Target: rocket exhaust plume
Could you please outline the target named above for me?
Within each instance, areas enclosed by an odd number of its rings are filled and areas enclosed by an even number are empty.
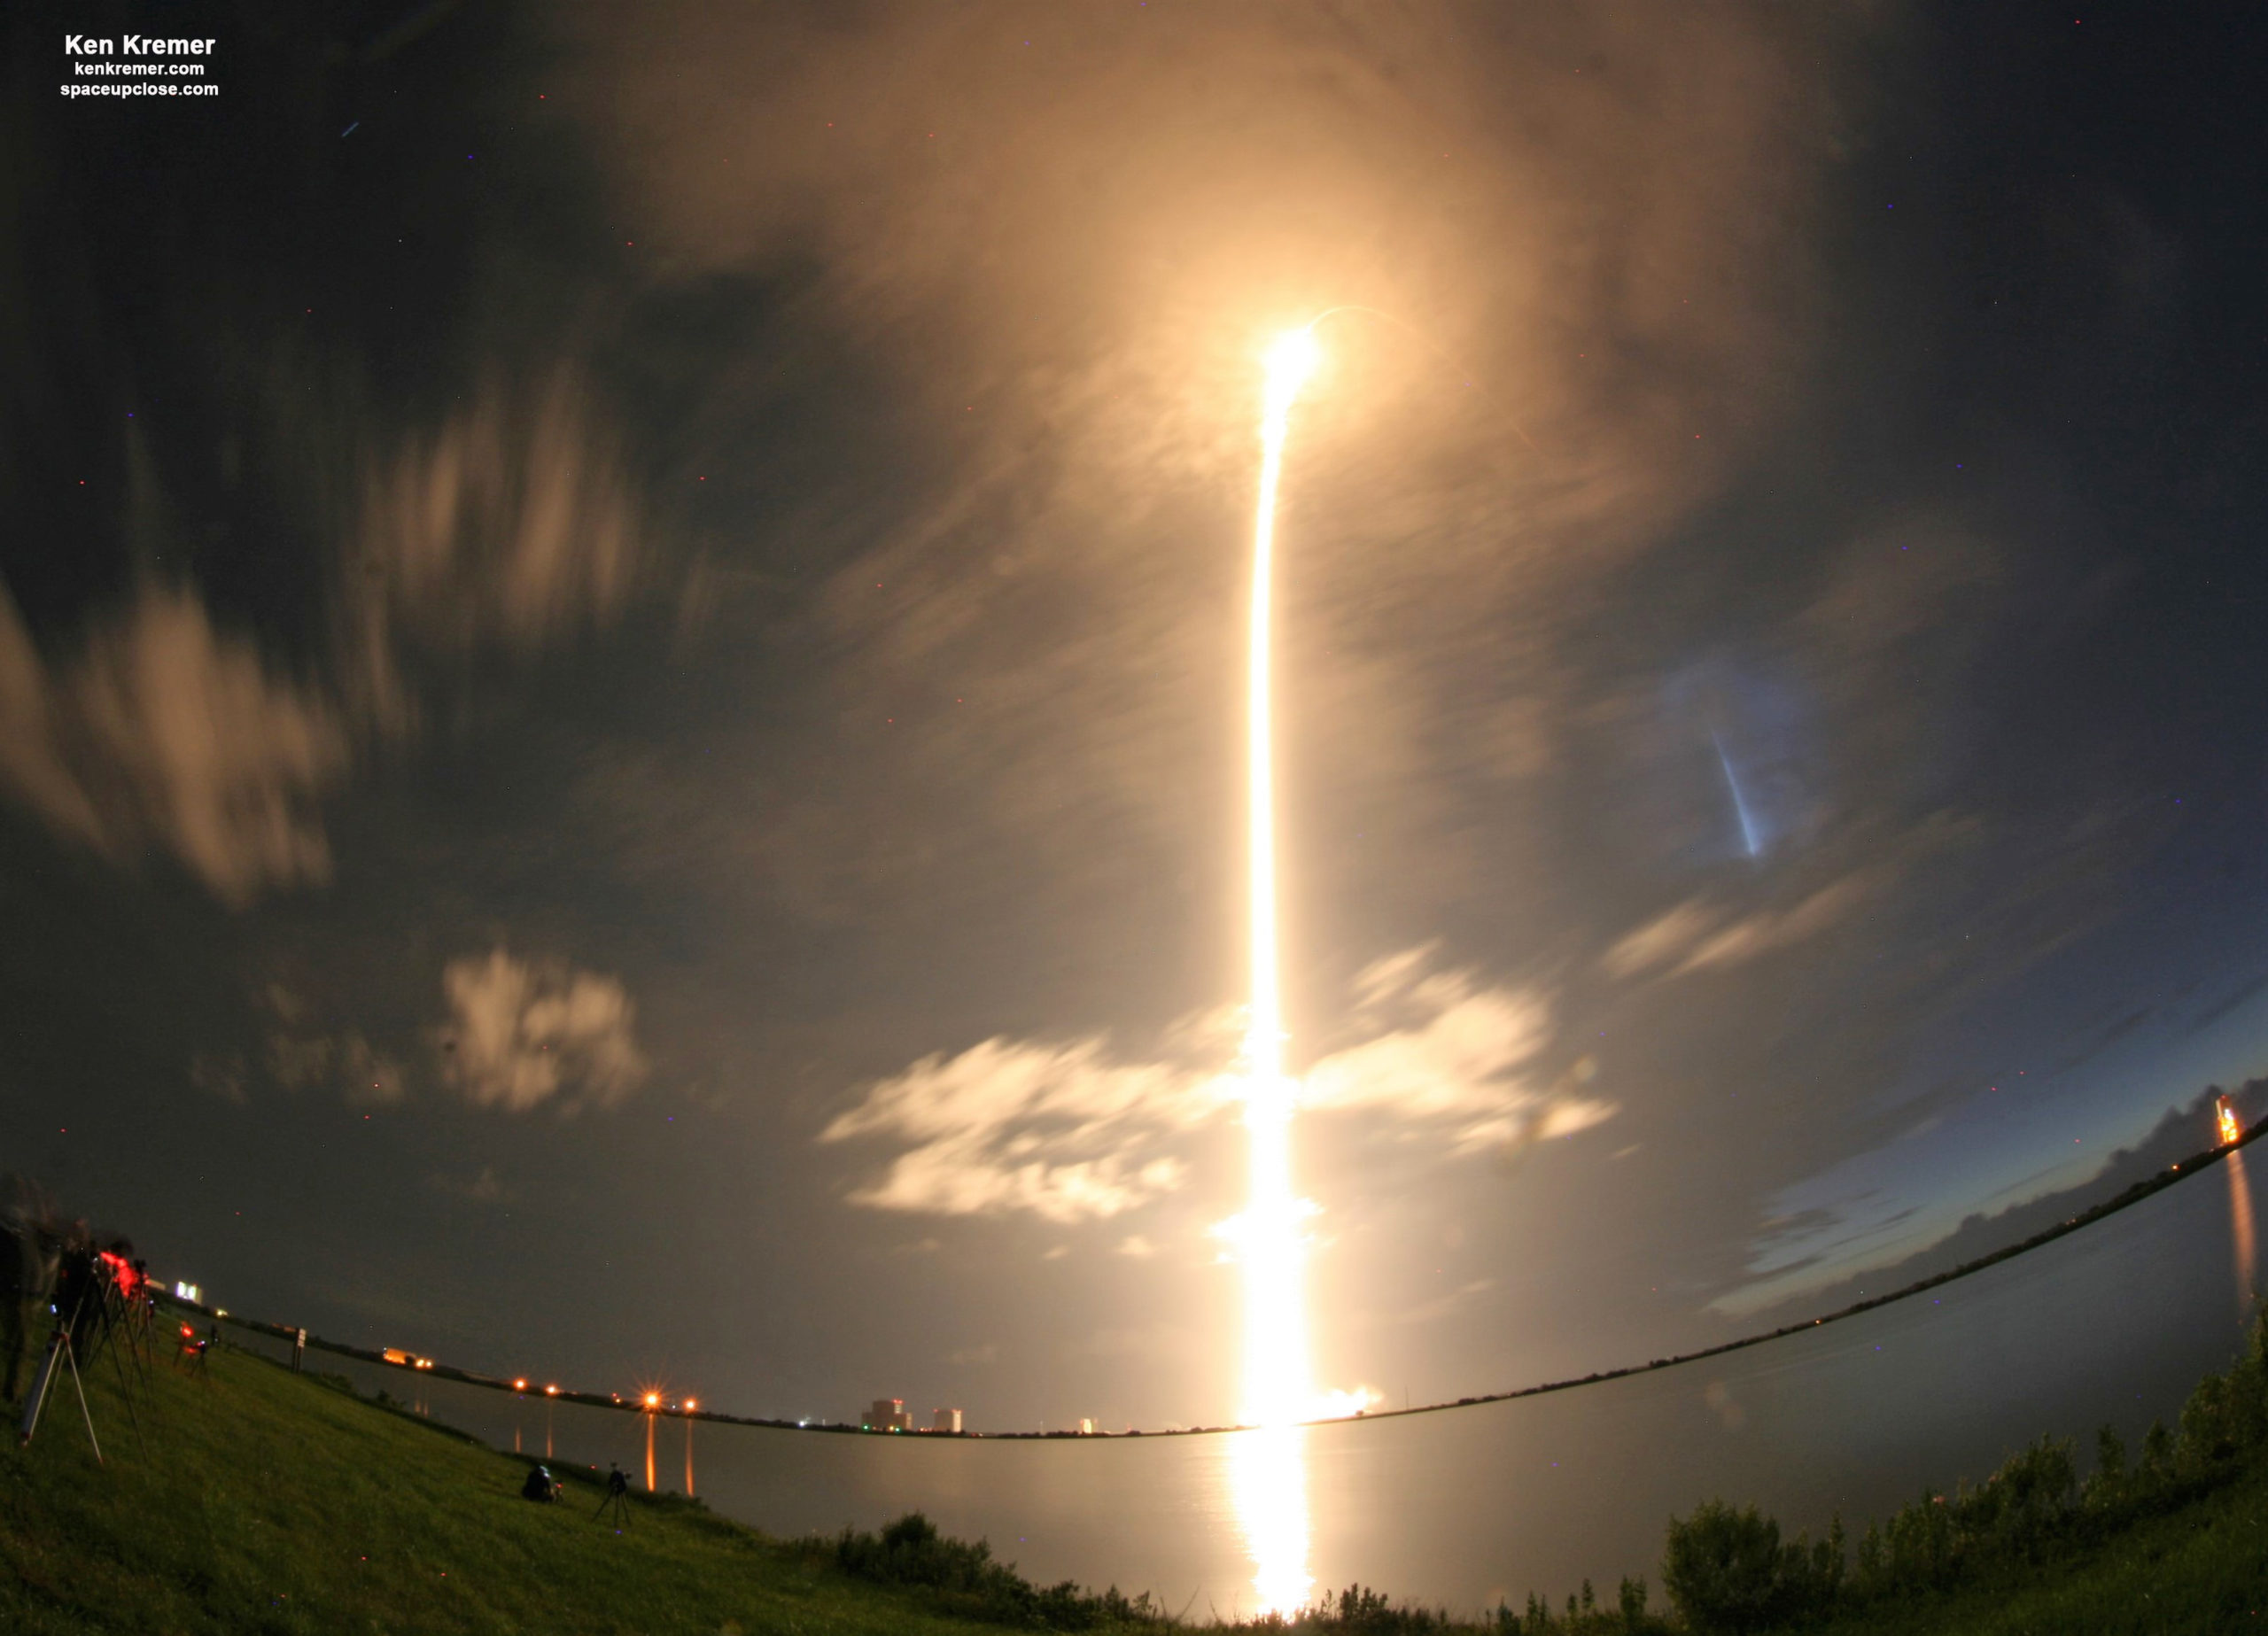
[[[1248,813],[1250,982],[1245,1116],[1249,1144],[1249,1194],[1243,1229],[1247,1277],[1247,1325],[1242,1418],[1262,1424],[1294,1420],[1309,1394],[1299,1204],[1291,1186],[1289,1135],[1296,1088],[1285,1072],[1278,940],[1272,706],[1272,587],[1276,508],[1291,407],[1317,362],[1313,336],[1303,329],[1282,336],[1269,351],[1262,427],[1262,462],[1254,533],[1248,659]]]
[[[1233,1474],[1236,1500],[1254,1562],[1262,1614],[1294,1611],[1305,1603],[1313,1581],[1307,1572],[1308,1530],[1303,1460],[1296,1423],[1307,1415],[1311,1387],[1304,1293],[1302,1205],[1293,1189],[1289,1149],[1297,1086],[1285,1073],[1278,940],[1272,713],[1272,588],[1276,508],[1291,408],[1318,361],[1310,330],[1302,328],[1278,337],[1268,353],[1262,429],[1262,457],[1254,531],[1248,656],[1249,1020],[1246,1039],[1245,1121],[1248,1144],[1248,1199],[1237,1229],[1244,1263],[1245,1322],[1241,1422],[1260,1429],[1240,1438]]]

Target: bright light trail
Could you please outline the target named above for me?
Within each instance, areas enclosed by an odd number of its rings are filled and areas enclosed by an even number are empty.
[[[1294,1611],[1304,1604],[1311,1589],[1303,1461],[1295,1423],[1309,1415],[1312,1394],[1304,1293],[1303,1206],[1291,1184],[1291,1132],[1297,1086],[1285,1072],[1278,933],[1272,714],[1272,590],[1276,510],[1291,408],[1318,361],[1313,336],[1304,328],[1281,336],[1268,352],[1262,434],[1262,459],[1254,530],[1248,663],[1249,1020],[1246,1043],[1245,1119],[1249,1147],[1248,1199],[1237,1232],[1244,1262],[1246,1299],[1241,1422],[1262,1429],[1239,1438],[1234,1475],[1237,1502],[1255,1564],[1261,1613]]]
[[[1247,1039],[1246,1124],[1249,1134],[1249,1193],[1242,1229],[1247,1292],[1243,1419],[1249,1424],[1287,1423],[1302,1416],[1310,1389],[1303,1291],[1301,1204],[1292,1188],[1289,1134],[1297,1086],[1285,1073],[1279,956],[1272,715],[1272,590],[1276,513],[1290,409],[1317,361],[1316,344],[1302,329],[1280,337],[1268,353],[1261,477],[1254,531],[1248,661],[1249,738],[1248,762],[1250,1002]]]

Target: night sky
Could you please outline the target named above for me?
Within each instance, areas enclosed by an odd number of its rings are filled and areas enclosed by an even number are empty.
[[[1217,1423],[1236,1409],[1238,1275],[1214,1227],[1239,1207],[1242,1141],[1223,1089],[1243,995],[1241,646],[1262,345],[1320,310],[1326,364],[1293,424],[1280,529],[1287,989],[1321,1383],[1425,1402],[1626,1364],[1783,1321],[1989,1214],[2084,1184],[2206,1089],[2268,1074],[2268,475],[2260,14],[2242,7],[920,5],[200,4],[18,7],[0,163],[0,1162],[237,1311],[604,1391],[654,1379],[742,1414],[849,1416],[877,1394],[964,1406],[975,1428]],[[214,98],[66,101],[63,33],[211,35]]]

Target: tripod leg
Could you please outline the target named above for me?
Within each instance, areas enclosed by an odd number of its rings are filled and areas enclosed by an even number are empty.
[[[42,1361],[27,1399],[19,1432],[19,1446],[27,1446],[33,1439],[49,1388],[51,1384],[57,1352],[62,1337],[59,1334],[50,1337],[47,1352]]]
[[[91,1419],[91,1415],[84,1394],[83,1384],[75,1361],[75,1354],[66,1336],[64,1341],[66,1354],[69,1360],[72,1376],[89,1437],[98,1465],[105,1463]]]
[[[139,1425],[138,1415],[134,1403],[133,1383],[128,1377],[119,1351],[114,1348],[112,1352],[114,1365],[121,1384],[121,1397],[128,1411],[129,1420],[142,1452],[147,1454],[146,1441]]]

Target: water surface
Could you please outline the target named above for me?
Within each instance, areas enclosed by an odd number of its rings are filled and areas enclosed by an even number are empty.
[[[1713,1495],[1759,1502],[1790,1527],[1821,1528],[1838,1512],[1853,1531],[1937,1483],[1985,1474],[2016,1446],[2047,1431],[2084,1435],[2108,1420],[2133,1441],[2154,1416],[2171,1419],[2195,1378],[2228,1362],[2241,1340],[2240,1283],[2250,1283],[2250,1198],[2241,1166],[2221,1165],[2030,1254],[1890,1307],[1722,1357],[1528,1399],[1296,1429],[1266,1447],[1269,1432],[1035,1440],[835,1434],[694,1422],[689,1434],[695,1492],[715,1509],[778,1534],[873,1526],[919,1508],[951,1534],[983,1539],[1033,1578],[1151,1592],[1173,1609],[1231,1616],[1254,1609],[1254,1547],[1280,1553],[1301,1539],[1318,1589],[1359,1582],[1463,1610],[1656,1571],[1666,1519]],[[644,1485],[647,1427],[643,1415],[524,1398],[315,1352],[310,1366],[347,1375],[366,1395],[382,1389],[495,1445],[602,1467],[616,1461]],[[687,1423],[663,1416],[655,1429],[655,1476],[663,1490],[685,1489]],[[1236,1502],[1259,1472],[1270,1493],[1304,1495],[1304,1516],[1275,1514],[1249,1539]],[[237,1343],[280,1356],[280,1343],[238,1330]]]

